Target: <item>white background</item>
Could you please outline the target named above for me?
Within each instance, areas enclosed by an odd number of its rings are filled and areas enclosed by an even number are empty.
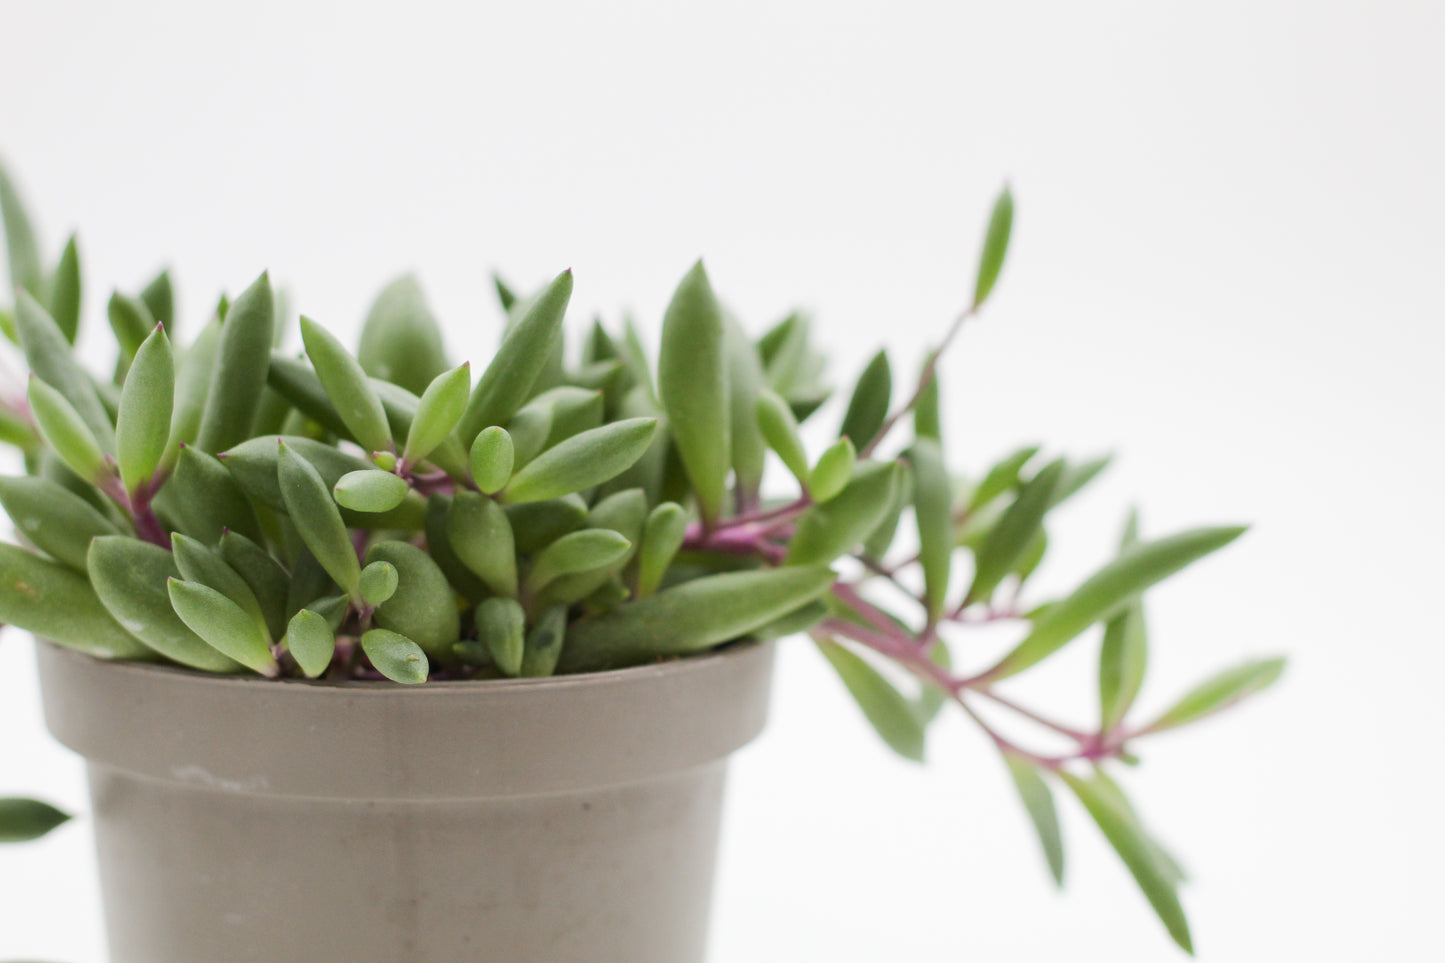
[[[574,324],[630,306],[651,335],[674,282],[700,253],[723,297],[758,331],[798,302],[813,309],[843,385],[880,342],[908,369],[966,296],[987,203],[1006,177],[1019,197],[1014,248],[992,308],[945,363],[947,431],[956,463],[970,471],[1027,439],[1073,453],[1120,452],[1107,480],[1068,510],[1038,588],[1063,591],[1107,555],[1126,505],[1138,499],[1151,533],[1207,522],[1253,521],[1246,539],[1150,596],[1156,652],[1144,699],[1156,707],[1210,670],[1249,654],[1290,653],[1283,687],[1227,719],[1141,747],[1146,762],[1128,781],[1148,819],[1184,858],[1196,879],[1185,894],[1203,960],[1422,960],[1438,946],[1440,681],[1442,319],[1445,249],[1444,6],[1437,3],[565,3],[0,3],[0,150],[23,183],[53,256],[70,228],[82,228],[89,358],[105,365],[102,285],[136,286],[163,262],[174,265],[190,330],[221,288],[236,292],[264,267],[289,284],[304,311],[350,334],[378,286],[401,269],[418,269],[458,355],[485,359],[500,323],[485,277],[494,265],[525,286],[575,268]],[[800,641],[785,648],[770,732],[736,760],[715,922],[714,961],[1161,960],[1175,955],[1121,867],[1074,805],[1063,805],[1071,859],[1069,891],[1055,895],[995,755],[960,719],[941,725],[924,770],[896,760],[878,746],[816,654]],[[89,963],[102,959],[98,898],[84,819],[45,842],[0,850],[0,954]],[[85,811],[78,762],[42,735],[28,643],[8,634],[0,648],[0,792],[33,791]],[[1092,707],[1091,641],[1015,688],[1086,723]]]

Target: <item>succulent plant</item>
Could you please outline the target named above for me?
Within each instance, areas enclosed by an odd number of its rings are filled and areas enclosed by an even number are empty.
[[[26,474],[0,479],[0,500],[25,545],[0,545],[0,620],[95,657],[159,662],[207,672],[350,680],[492,679],[616,669],[695,653],[743,639],[808,634],[887,745],[907,759],[922,759],[927,726],[948,702],[976,721],[1000,752],[1037,830],[1053,877],[1063,882],[1063,852],[1051,785],[1067,787],[1092,815],[1180,946],[1190,948],[1176,864],[1148,833],[1110,773],[1141,739],[1215,712],[1276,679],[1282,660],[1255,661],[1213,677],[1154,720],[1132,720],[1149,647],[1141,596],[1149,587],[1238,538],[1241,527],[1203,528],[1145,541],[1131,517],[1116,557],[1062,598],[1023,602],[1048,547],[1048,515],[1096,477],[1108,460],[1047,459],[1028,446],[967,477],[951,468],[940,423],[938,357],[987,302],[1004,263],[1014,212],[1005,190],[990,215],[972,296],[899,401],[887,352],[872,357],[849,394],[836,441],[812,458],[798,430],[831,396],[806,315],[793,314],[753,342],[720,303],[700,262],[683,277],[666,311],[655,365],[635,328],[592,326],[574,359],[562,344],[573,275],[565,271],[527,298],[495,280],[507,326],[494,357],[477,371],[447,359],[440,328],[413,279],[388,284],[367,316],[355,355],[315,320],[299,318],[301,354],[285,349],[290,320],[265,273],[218,307],[182,349],[169,275],[162,273],[135,294],[113,293],[106,308],[119,350],[110,378],[83,370],[72,351],[81,315],[81,275],[75,238],[48,272],[15,192],[0,171],[0,189],[16,303],[0,319],[31,371],[28,390],[12,385],[0,404],[0,437],[22,452]],[[1065,725],[1004,695],[999,685],[1078,640],[1103,625],[1098,666],[1099,717],[1089,726]],[[1072,748],[1053,755],[1025,748],[976,711],[984,703],[1055,732]],[[956,635],[979,623],[1016,625],[1014,645],[978,665]],[[785,498],[764,482],[771,453],[792,478]]]

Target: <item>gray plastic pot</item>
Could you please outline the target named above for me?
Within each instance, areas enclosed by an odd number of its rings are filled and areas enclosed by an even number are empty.
[[[443,963],[692,963],[703,960],[727,757],[758,734],[765,723],[773,662],[772,645],[737,645],[721,652],[648,667],[552,679],[428,685],[281,683],[98,660],[41,642],[38,653],[46,722],[58,740],[86,757],[112,963]]]

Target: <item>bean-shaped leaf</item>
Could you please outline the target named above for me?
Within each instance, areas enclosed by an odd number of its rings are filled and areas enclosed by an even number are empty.
[[[1054,503],[1054,494],[1066,468],[1065,461],[1058,459],[1040,470],[1026,485],[985,539],[975,554],[975,574],[964,604],[986,601],[1006,576],[1016,568],[1042,529],[1044,516]]]
[[[167,580],[179,575],[172,554],[162,547],[130,537],[104,536],[93,540],[88,557],[88,569],[90,581],[99,600],[122,627],[151,650],[179,664],[209,672],[235,672],[243,667],[210,646],[181,620],[172,606],[167,588]]]
[[[329,331],[308,317],[302,316],[300,321],[303,343],[327,396],[354,438],[368,451],[383,451],[391,448],[393,443],[389,424],[381,402],[362,366]]]
[[[699,260],[681,281],[664,315],[658,372],[660,400],[667,417],[671,434],[705,520],[717,519],[724,503],[731,448],[729,390],[724,326],[721,312],[702,264]]]
[[[235,531],[226,531],[219,540],[219,550],[222,558],[249,586],[261,607],[270,636],[278,640],[285,634],[287,622],[287,603],[292,577],[273,556],[254,541]]]
[[[174,472],[164,485],[154,502],[155,506],[176,529],[207,544],[217,544],[227,529],[239,532],[252,540],[261,539],[260,523],[254,508],[234,476],[217,457],[188,446],[180,450]],[[275,486],[275,443],[273,439],[271,480]]]
[[[204,451],[213,453],[230,449],[249,437],[254,414],[266,384],[275,325],[274,298],[268,274],[263,273],[226,310],[217,348],[211,383],[195,444]]]
[[[492,360],[477,381],[457,430],[458,437],[467,447],[482,428],[507,423],[533,393],[533,389],[561,335],[561,325],[573,286],[572,274],[569,269],[557,277],[508,331]]]
[[[877,527],[887,512],[901,472],[896,463],[863,462],[859,467],[849,485],[837,496],[826,504],[812,506],[799,518],[787,557],[787,564],[804,566],[827,564],[857,546]]]
[[[351,472],[341,477],[333,487],[333,494],[337,504],[350,510],[369,513],[379,513],[391,511],[403,503],[411,489],[406,480],[393,473],[376,469],[365,469]]]
[[[772,391],[763,390],[758,397],[755,414],[763,437],[804,489],[808,487],[811,473],[807,455],[801,440],[796,419],[786,401]]]
[[[516,548],[511,524],[506,513],[491,499],[475,493],[463,491],[454,496],[447,522],[448,541],[458,558],[497,594],[510,597],[517,596]]]
[[[856,461],[856,452],[852,440],[844,436],[824,451],[809,474],[809,489],[813,500],[818,503],[827,502],[841,492],[850,480]]]
[[[50,301],[50,313],[69,342],[73,344],[76,339],[81,313],[82,281],[79,255],[76,236],[72,235],[66,244],[51,280]]]
[[[924,729],[908,699],[888,680],[860,656],[836,642],[819,639],[815,643],[832,666],[873,728],[890,748],[904,758],[919,762],[923,761],[925,736]]]
[[[574,436],[543,452],[516,473],[502,493],[505,500],[513,504],[546,500],[585,490],[615,477],[636,462],[647,449],[657,428],[657,419],[635,418],[611,423]]]
[[[361,641],[363,650],[375,669],[391,681],[403,684],[420,684],[427,680],[430,670],[427,654],[416,642],[396,632],[385,629],[373,629],[363,634]]]
[[[913,496],[920,548],[919,557],[925,580],[925,599],[930,619],[938,617],[942,611],[949,586],[953,541],[952,483],[944,463],[940,445],[932,438],[919,438],[909,451],[913,478]]]
[[[0,166],[0,220],[3,224],[7,248],[10,283],[11,288],[24,288],[31,291],[39,290],[43,280],[43,269],[38,242],[32,225],[18,192],[2,166]]]
[[[92,483],[97,483],[109,473],[100,443],[85,421],[62,394],[32,374],[29,382],[28,401],[38,429],[42,437],[59,458],[77,475]]]
[[[87,555],[92,539],[105,535],[119,535],[121,530],[87,501],[51,480],[38,477],[21,476],[17,477],[0,477],[0,503],[18,531],[31,543],[59,562],[79,572],[85,572]]]
[[[536,593],[554,580],[562,576],[606,568],[621,563],[631,548],[632,543],[620,533],[607,529],[585,529],[562,537],[538,554],[526,582],[529,592]]]
[[[1155,732],[1187,724],[1222,710],[1272,685],[1281,675],[1287,662],[1284,658],[1270,658],[1251,661],[1216,674],[1190,691],[1142,731]]]
[[[395,383],[414,393],[419,393],[448,366],[440,326],[426,301],[419,283],[413,275],[405,275],[391,282],[378,294],[363,323],[357,358],[363,368],[371,376]]]
[[[686,512],[681,506],[671,502],[666,502],[659,505],[650,512],[645,523],[638,555],[637,596],[641,598],[651,595],[657,591],[669,566],[684,542],[687,524]]]
[[[891,401],[892,385],[891,369],[886,351],[880,350],[873,357],[860,375],[853,392],[840,429],[840,436],[850,438],[859,449],[868,447],[881,429],[886,419]]]
[[[301,538],[315,558],[348,595],[358,598],[360,569],[356,552],[344,522],[329,490],[316,468],[284,442],[279,442],[277,466],[280,491],[287,511]]]
[[[1061,770],[1060,776],[1083,804],[1108,841],[1122,859],[1175,942],[1184,950],[1192,954],[1192,940],[1184,910],[1178,899],[1174,882],[1163,870],[1156,856],[1155,847],[1131,811],[1125,806],[1121,806],[1112,791],[1100,783],[1098,777],[1084,778]]]
[[[616,608],[606,614],[574,623],[568,630],[568,641],[559,664],[559,672],[581,672],[641,663],[662,657],[691,653],[741,637],[820,597],[834,582],[834,573],[823,564],[756,571],[733,572],[701,577]]]
[[[432,657],[445,661],[460,634],[460,616],[456,596],[441,568],[425,551],[403,541],[382,540],[371,544],[366,556],[368,566],[384,561],[394,567],[398,576],[396,589],[388,599],[377,607],[373,617],[377,625],[403,634],[417,643]]]
[[[502,490],[511,478],[515,459],[515,452],[513,439],[506,429],[499,426],[491,426],[481,431],[473,442],[469,455],[470,470],[474,481],[484,494],[493,495]]]
[[[159,466],[170,437],[175,389],[175,369],[171,346],[163,328],[157,326],[142,344],[128,372],[122,389],[116,427],[117,458],[122,482],[128,492],[138,492],[150,484]]]
[[[99,658],[146,659],[151,657],[150,651],[116,621],[102,604],[87,579],[64,566],[12,545],[0,544],[0,622]]]
[[[44,836],[70,819],[70,815],[47,803],[38,800],[14,797],[2,797],[0,801],[0,843],[14,843],[34,840]]]
[[[1009,243],[1014,213],[1014,201],[1010,190],[1006,186],[996,199],[991,212],[980,257],[976,279],[973,306],[975,310],[984,303],[991,292],[1003,267]]]
[[[272,654],[264,630],[238,605],[219,591],[201,583],[171,578],[166,583],[172,606],[183,622],[216,650],[259,674],[273,677],[279,674],[279,668]]]
[[[379,606],[393,597],[398,587],[399,581],[397,569],[390,563],[382,561],[368,563],[362,570],[360,582],[360,593],[363,601],[368,605]]]
[[[427,458],[439,445],[448,438],[460,419],[470,394],[470,364],[465,363],[449,371],[440,374],[427,386],[420,399],[406,438],[402,459],[406,465],[415,465]]]
[[[1046,781],[1032,762],[1014,752],[1005,751],[1002,755],[1041,844],[1049,870],[1057,886],[1063,887],[1065,861],[1061,831],[1053,794]]]
[[[515,677],[521,673],[525,643],[525,612],[515,599],[497,597],[485,600],[477,607],[475,616],[479,639],[486,648],[500,671],[508,677]]]
[[[1040,446],[1032,445],[1018,449],[1006,456],[990,467],[983,479],[974,489],[970,496],[967,508],[967,514],[973,514],[999,496],[1017,486],[1020,473],[1025,466],[1040,451]]]
[[[180,533],[172,533],[172,553],[181,576],[186,581],[199,583],[217,590],[241,608],[256,624],[266,638],[268,645],[272,640],[268,624],[259,602],[249,584],[224,559],[217,550],[209,549],[201,543]]]
[[[1022,642],[984,675],[984,679],[991,681],[1009,676],[1028,668],[1057,651],[1096,622],[1112,618],[1146,589],[1197,560],[1232,542],[1244,532],[1244,527],[1222,527],[1187,531],[1176,535],[1136,545],[1106,565],[1066,598],[1050,605],[1033,622],[1031,630]]]
[[[335,647],[335,635],[329,622],[321,615],[308,609],[302,609],[295,614],[288,623],[284,641],[286,646],[307,678],[317,678],[327,670],[334,655]]]

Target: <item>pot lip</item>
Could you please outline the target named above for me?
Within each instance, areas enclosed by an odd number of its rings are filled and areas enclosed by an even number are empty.
[[[275,693],[286,687],[318,693],[336,693],[350,695],[413,693],[412,698],[440,692],[494,692],[512,690],[550,691],[586,688],[639,681],[650,678],[661,680],[717,667],[720,660],[735,660],[756,649],[772,644],[773,640],[742,639],[724,643],[708,649],[638,666],[544,677],[428,681],[418,685],[405,685],[385,680],[352,680],[338,681],[289,677],[272,679],[250,674],[211,673],[176,665],[115,659],[102,659],[36,636],[36,642],[50,648],[55,656],[99,664],[105,671],[140,676],[168,676],[177,683],[237,691],[242,687],[258,687],[260,691]]]

